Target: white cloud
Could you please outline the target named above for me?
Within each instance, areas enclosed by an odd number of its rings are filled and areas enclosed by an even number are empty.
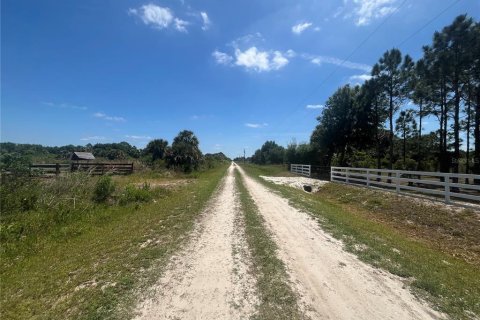
[[[128,10],[129,14],[139,17],[143,22],[145,24],[157,29],[166,29],[172,27],[178,31],[182,32],[187,33],[187,27],[190,23],[175,16],[173,12],[170,8],[158,6],[154,4],[147,4],[137,8],[139,9],[132,8]]]
[[[256,33],[247,34],[247,35],[239,37],[229,43],[228,42],[228,46],[233,47],[234,49],[250,47],[255,46],[266,41],[260,32],[256,32]]]
[[[245,123],[245,126],[251,128],[262,128],[268,126],[268,124],[266,123]]]
[[[373,77],[369,74],[362,74],[358,75],[354,75],[349,77],[349,82],[355,84],[360,84],[366,81],[371,79]]]
[[[268,52],[264,51],[258,51],[257,47],[252,47],[242,52],[239,48],[235,50],[236,61],[235,64],[239,66],[243,66],[248,69],[250,68],[257,71],[268,71],[270,68],[269,56]]]
[[[228,65],[233,61],[233,57],[229,55],[226,53],[215,50],[212,54],[218,64]]]
[[[237,49],[235,51],[235,64],[238,66],[242,66],[248,69],[251,69],[258,72],[275,70],[279,70],[288,64],[289,60],[279,51],[275,51],[271,53],[267,51],[260,51],[255,47],[251,47],[244,51]]]
[[[292,26],[291,31],[296,34],[300,34],[312,26],[312,23],[308,22],[303,22],[305,23],[300,23],[296,25]]]
[[[86,137],[79,139],[82,141],[90,141],[94,140],[97,141],[102,140],[106,140],[107,138],[103,136],[88,136],[90,137]]]
[[[345,61],[334,57],[322,56],[303,55],[303,57],[310,60],[313,64],[320,65],[324,63],[340,66],[351,69],[360,70],[366,72],[370,72],[371,70],[371,66],[365,64],[352,62],[350,61]]]
[[[202,30],[206,31],[207,30],[208,30],[211,24],[211,20],[209,18],[207,13],[203,11],[199,13],[202,19],[203,23]]]
[[[388,15],[392,13],[396,10],[395,4],[398,0],[353,0],[354,7],[353,12],[355,19],[355,24],[358,26],[364,26],[370,24],[374,20],[381,18]]]
[[[149,136],[133,135],[125,135],[126,138],[136,140],[150,140],[153,138]]]
[[[175,18],[174,21],[175,29],[181,32],[183,32],[187,33],[187,31],[186,26],[190,24],[186,21],[182,20],[178,18]]]
[[[129,13],[137,16],[147,25],[151,25],[157,28],[162,29],[167,28],[172,23],[174,19],[174,15],[170,9],[166,7],[162,7],[152,4],[144,5],[137,9],[130,9]]]
[[[125,118],[116,116],[111,116],[101,112],[97,112],[93,114],[94,117],[102,119],[109,121],[121,122],[125,122],[126,120]]]
[[[275,50],[271,65],[274,70],[277,70],[282,68],[289,63],[289,60],[283,56],[281,52]]]
[[[293,58],[296,57],[297,53],[296,55],[296,52],[290,49],[285,52],[285,56],[289,58]]]
[[[84,106],[80,106],[66,103],[61,103],[59,104],[51,102],[42,102],[42,104],[47,106],[52,107],[64,109],[83,110],[87,110],[88,108]]]
[[[310,104],[305,107],[308,109],[322,109],[324,106],[320,104],[317,104],[315,105]]]

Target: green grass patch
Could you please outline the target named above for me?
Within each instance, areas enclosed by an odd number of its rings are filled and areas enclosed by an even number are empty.
[[[1,217],[1,237],[2,245],[0,270],[1,284],[1,319],[122,319],[130,317],[137,298],[135,293],[143,291],[154,283],[171,254],[176,251],[187,237],[196,219],[226,171],[226,165],[196,175],[191,182],[173,190],[147,187],[133,188],[131,184],[144,179],[135,176],[115,177],[117,194],[103,204],[96,204],[91,201],[91,193],[77,194],[77,201],[75,209],[71,200],[57,198],[30,210],[12,212]],[[80,182],[88,185],[86,189],[93,188],[95,183],[88,180]]]
[[[405,282],[410,284],[413,292],[429,301],[440,310],[446,313],[453,319],[470,319],[480,316],[480,269],[477,265],[455,256],[436,244],[426,241],[415,233],[410,232],[392,218],[387,222],[373,216],[372,207],[388,206],[383,196],[371,197],[370,208],[366,208],[358,196],[349,195],[352,187],[333,185],[337,193],[326,195],[321,192],[316,194],[309,194],[293,188],[275,185],[257,177],[269,170],[263,167],[248,165],[243,167],[248,173],[289,200],[292,205],[308,212],[318,218],[323,229],[342,241],[345,245],[346,250],[355,254],[363,261],[405,278]],[[353,187],[359,193],[368,191]],[[398,200],[409,202],[408,198]],[[423,221],[431,221],[424,217]]]
[[[245,216],[246,239],[250,250],[252,254],[254,273],[257,277],[257,281],[260,303],[258,307],[258,312],[255,316],[256,319],[306,319],[299,308],[296,295],[292,290],[284,264],[277,256],[277,247],[266,228],[265,223],[242,181],[242,178],[238,170],[235,170],[235,175],[237,187],[239,191],[242,208]]]

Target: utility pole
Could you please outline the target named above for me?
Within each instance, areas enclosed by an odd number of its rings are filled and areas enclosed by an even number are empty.
[[[244,164],[246,163],[245,150],[244,148],[244,160],[243,158],[244,162],[243,160]]]

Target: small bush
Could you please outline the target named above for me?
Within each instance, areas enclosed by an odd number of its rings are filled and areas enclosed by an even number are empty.
[[[125,205],[129,203],[136,202],[147,202],[151,200],[153,196],[150,188],[150,184],[144,183],[142,187],[138,188],[133,185],[127,185],[124,190],[124,191],[121,196],[119,202],[121,205]]]
[[[105,202],[112,195],[115,190],[115,185],[111,177],[109,176],[102,176],[97,182],[95,186],[93,198],[94,201],[99,202]]]

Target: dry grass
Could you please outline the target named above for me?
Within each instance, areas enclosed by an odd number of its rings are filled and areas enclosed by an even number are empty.
[[[471,209],[455,209],[430,205],[414,198],[395,195],[391,193],[363,188],[332,183],[327,185],[320,190],[317,195],[340,204],[346,210],[363,215],[374,221],[389,225],[412,238],[420,240],[451,255],[480,266],[480,215]]]

